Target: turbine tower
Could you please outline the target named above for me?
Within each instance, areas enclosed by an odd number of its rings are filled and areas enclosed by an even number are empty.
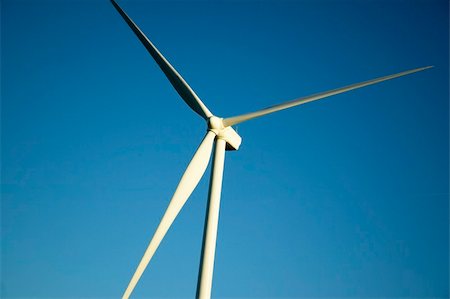
[[[356,89],[424,70],[433,66],[422,67],[362,82],[300,98],[246,114],[225,118],[214,115],[175,69],[116,2],[111,0],[112,4],[140,40],[183,100],[189,107],[207,122],[207,132],[194,155],[181,179],[169,204],[148,246],[124,293],[122,298],[129,298],[144,271],[168,230],[205,172],[210,160],[214,146],[213,161],[209,189],[208,201],[197,287],[196,298],[206,299],[211,297],[213,271],[219,212],[225,154],[225,150],[238,150],[242,140],[232,126],[261,116]]]

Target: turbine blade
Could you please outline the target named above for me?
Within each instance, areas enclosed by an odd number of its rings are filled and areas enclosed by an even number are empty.
[[[206,120],[213,115],[192,89],[161,53],[122,9],[114,0],[111,1],[113,5],[142,43],[164,73],[175,89],[189,107]]]
[[[126,299],[130,296],[135,287],[148,264],[171,225],[187,200],[197,185],[204,173],[209,162],[215,137],[215,133],[209,131],[206,135],[193,157],[181,179],[179,184],[159,225],[154,234],[152,239],[149,244],[122,298]]]
[[[324,92],[300,98],[280,104],[269,107],[258,111],[223,119],[223,123],[225,127],[235,125],[258,117],[275,112],[303,104],[349,91],[355,89],[363,87],[399,77],[421,71],[432,67],[434,66],[428,66],[406,71],[399,73],[378,78],[354,84]]]

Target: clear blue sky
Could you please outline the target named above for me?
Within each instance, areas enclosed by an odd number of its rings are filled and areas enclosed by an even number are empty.
[[[212,297],[320,298],[325,297],[449,297],[449,228],[449,127],[448,74],[449,32],[448,1],[166,1],[117,1],[165,55],[215,114],[225,117],[247,112],[294,98],[417,67],[435,65],[433,69],[302,106],[238,125],[243,141],[240,151],[227,153]],[[109,1],[25,1],[1,0],[1,170],[2,298],[117,298],[122,294],[154,231],[181,176],[204,133],[205,124],[180,98]],[[136,289],[136,298],[193,298],[195,293],[209,174],[196,189],[169,232]]]

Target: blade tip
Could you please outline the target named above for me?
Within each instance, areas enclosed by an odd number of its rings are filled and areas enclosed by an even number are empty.
[[[421,70],[426,70],[427,69],[434,68],[434,65],[430,65],[428,66],[422,67]]]

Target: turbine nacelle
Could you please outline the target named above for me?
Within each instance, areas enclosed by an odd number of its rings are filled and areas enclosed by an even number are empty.
[[[226,141],[226,150],[230,151],[233,150],[238,150],[241,143],[242,139],[234,129],[230,126],[225,127],[223,123],[223,119],[215,116],[211,116],[207,121],[208,125],[208,130],[216,134],[217,138]]]

